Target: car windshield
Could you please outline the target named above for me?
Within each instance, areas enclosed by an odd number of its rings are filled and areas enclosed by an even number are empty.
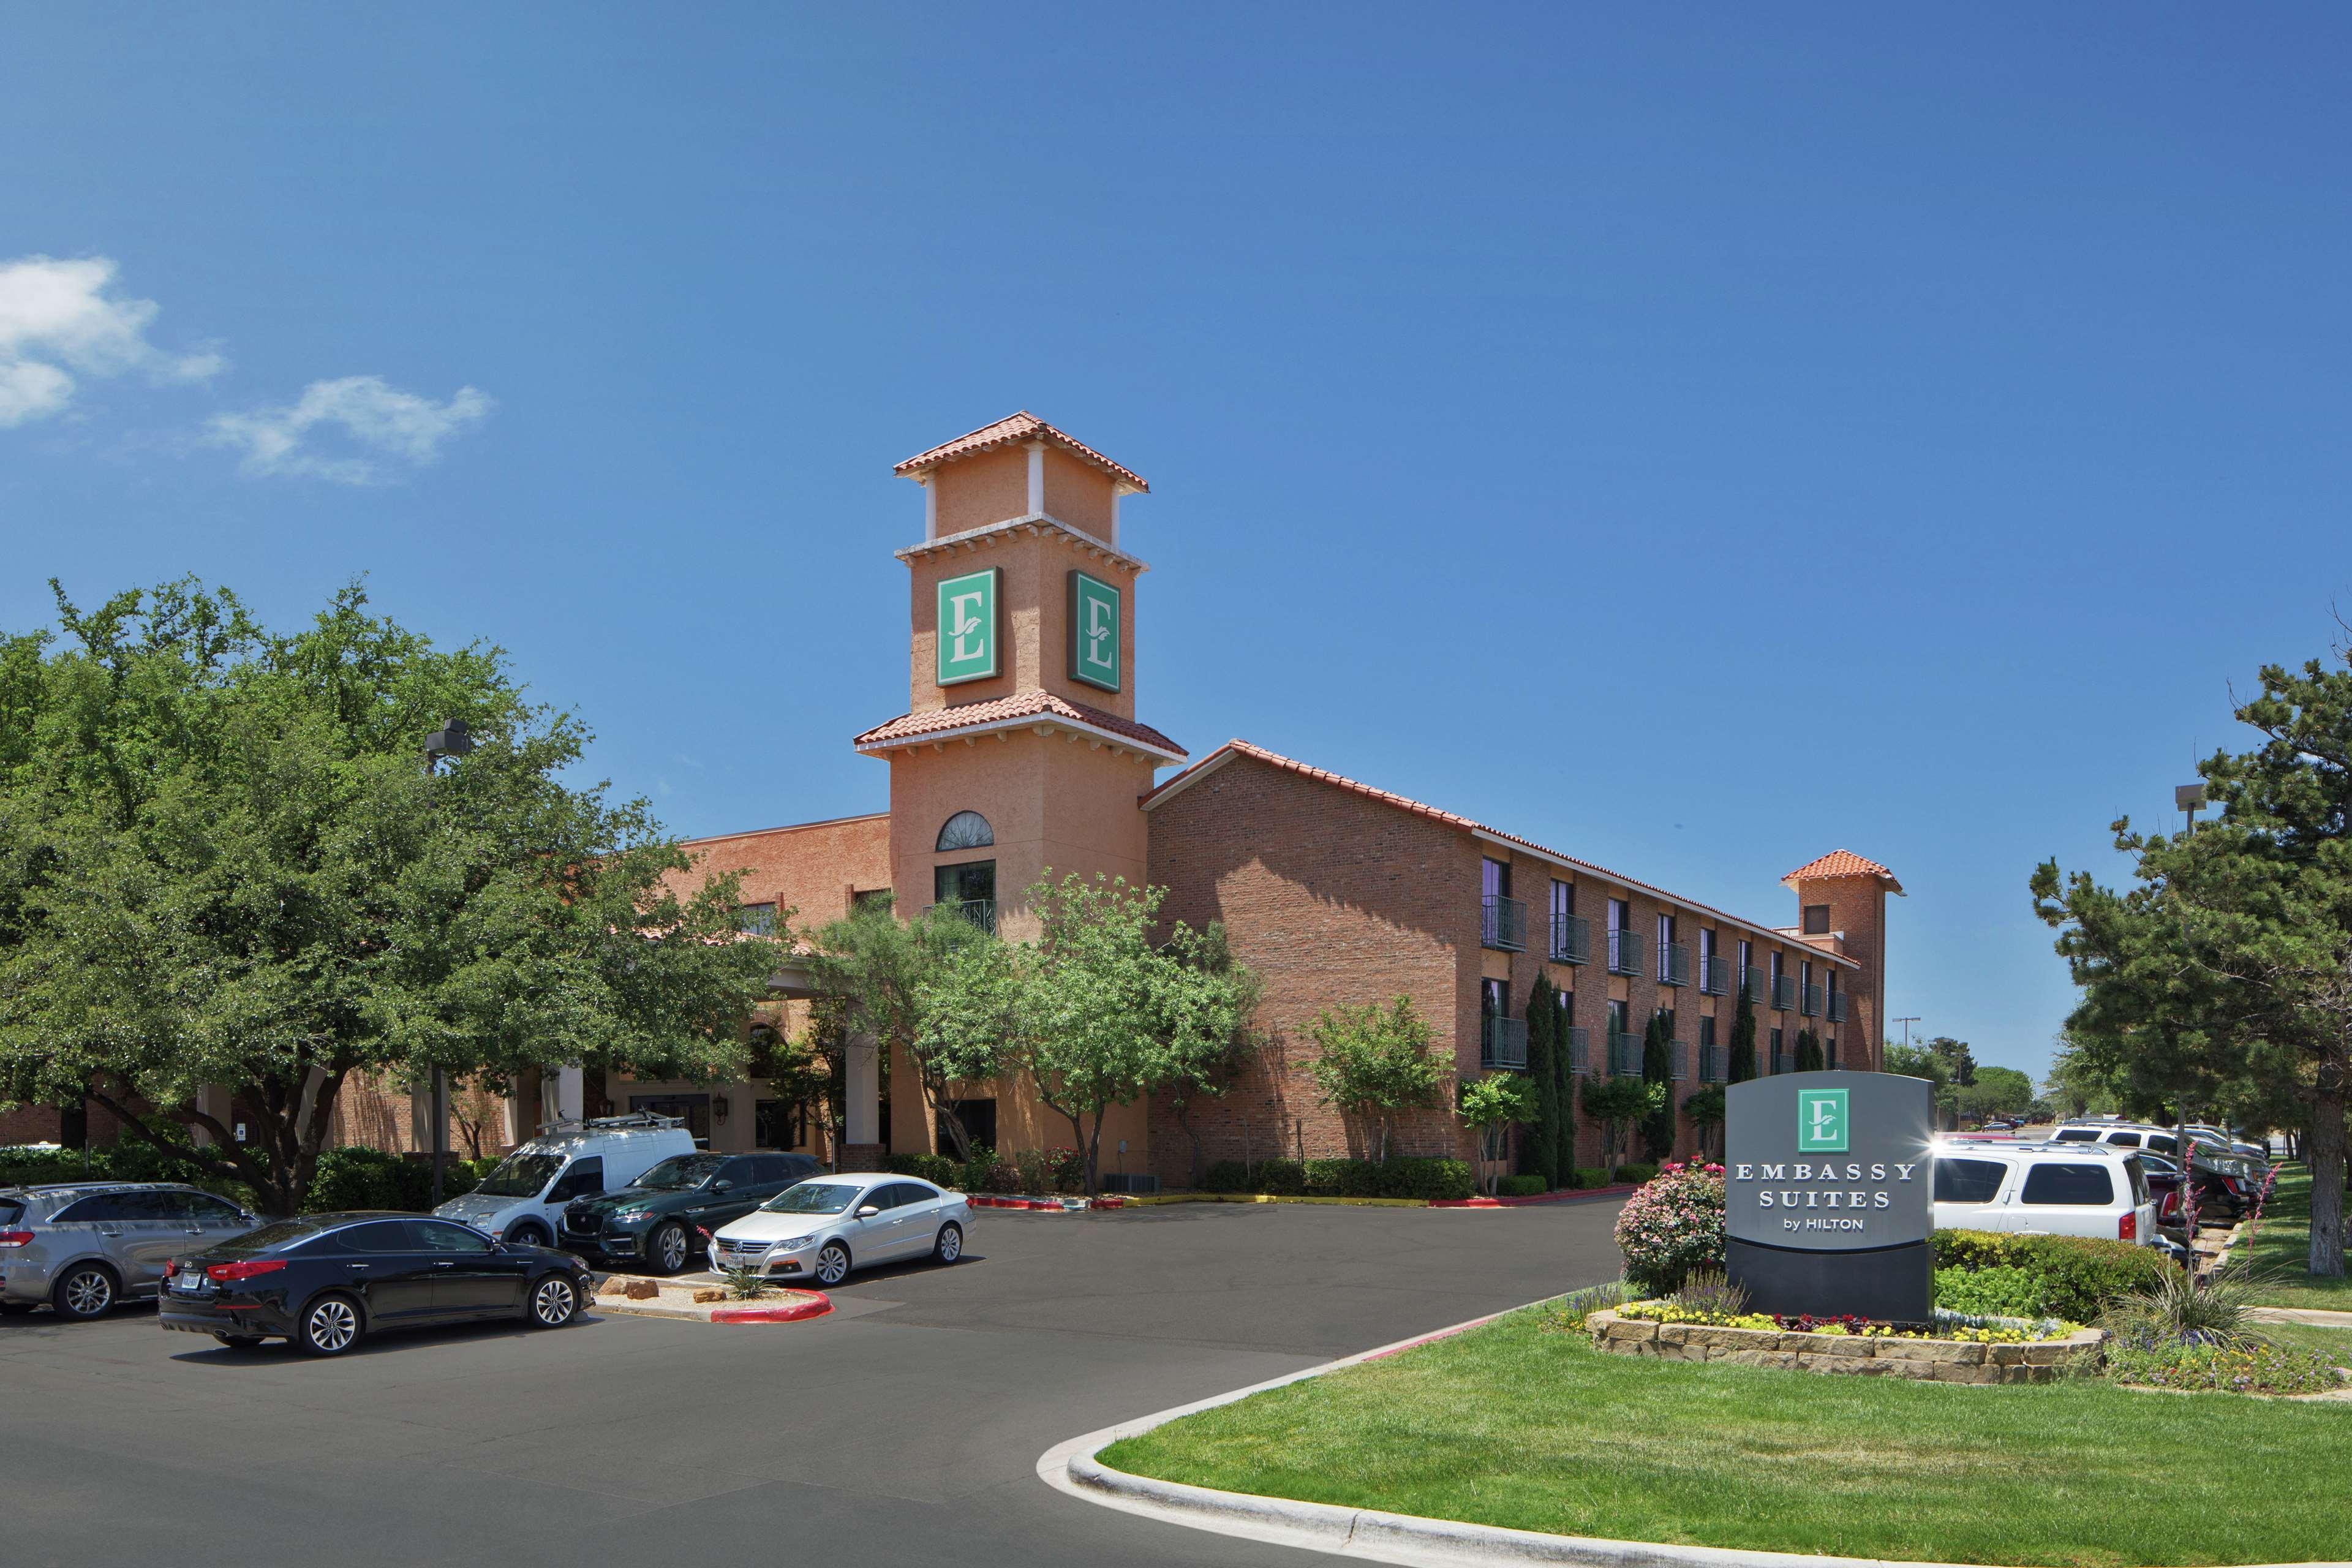
[[[242,1254],[256,1253],[300,1241],[320,1233],[322,1227],[310,1218],[290,1218],[269,1223],[215,1247],[212,1251]]]
[[[515,1152],[499,1163],[474,1190],[479,1194],[502,1197],[529,1197],[541,1193],[563,1163],[562,1156],[551,1153]]]
[[[724,1161],[724,1156],[709,1154],[677,1155],[661,1162],[629,1184],[633,1187],[667,1191],[686,1190],[697,1187],[717,1172]]]
[[[841,1213],[862,1189],[860,1185],[833,1182],[808,1181],[797,1184],[763,1205],[764,1211],[775,1213],[825,1215]]]

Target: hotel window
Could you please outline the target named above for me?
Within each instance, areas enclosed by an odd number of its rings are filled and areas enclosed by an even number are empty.
[[[1780,983],[1783,977],[1784,964],[1783,954],[1777,951],[1770,953],[1768,958],[1770,986],[1774,994],[1776,1006]]]
[[[989,931],[995,930],[995,861],[986,860],[939,866],[934,870],[934,904],[959,914]]]
[[[1550,881],[1550,913],[1556,919],[1572,916],[1574,912],[1574,886],[1569,882],[1555,879]]]
[[[1703,983],[1708,968],[1717,955],[1717,933],[1713,929],[1702,928],[1698,934],[1699,961]]]
[[[1803,934],[1811,935],[1826,934],[1830,931],[1830,910],[1828,905],[1811,905],[1803,907],[1801,927]]]
[[[773,936],[776,927],[776,904],[772,901],[739,906],[739,921],[741,930],[750,934]]]
[[[1487,858],[1482,861],[1482,895],[1486,898],[1507,898],[1511,896],[1510,865]]]
[[[1607,901],[1608,965],[1612,972],[1637,975],[1641,971],[1637,934],[1631,926],[1630,900],[1612,898]]]
[[[1608,1003],[1608,1029],[1613,1035],[1629,1035],[1629,1002],[1613,999]]]
[[[1783,1056],[1783,1031],[1780,1026],[1769,1029],[1770,1073],[1777,1075],[1789,1070]]]
[[[940,831],[935,846],[937,853],[993,846],[992,828],[985,817],[976,812],[966,810],[958,812],[950,817]]]

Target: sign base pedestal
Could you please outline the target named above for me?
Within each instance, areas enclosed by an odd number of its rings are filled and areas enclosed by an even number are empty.
[[[1933,1317],[1933,1250],[1927,1240],[1875,1249],[1822,1251],[1777,1247],[1735,1238],[1727,1243],[1727,1273],[1730,1281],[1748,1290],[1748,1310],[1789,1316],[1809,1314],[1819,1317],[1847,1315],[1898,1322],[1926,1322]]]

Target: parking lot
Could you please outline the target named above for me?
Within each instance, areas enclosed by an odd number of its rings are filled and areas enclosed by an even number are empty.
[[[852,1278],[831,1317],[795,1326],[718,1327],[593,1312],[570,1329],[536,1333],[518,1324],[383,1336],[340,1361],[309,1361],[278,1345],[244,1353],[160,1330],[144,1304],[86,1326],[39,1316],[0,1320],[0,1497],[11,1568],[127,1562],[586,1563],[730,1559],[886,1564],[1299,1563],[1307,1555],[1159,1525],[1064,1498],[1035,1479],[1034,1459],[1063,1437],[1614,1275],[1613,1201],[1486,1211],[1201,1205],[1092,1215],[983,1215],[963,1263],[903,1266]]]

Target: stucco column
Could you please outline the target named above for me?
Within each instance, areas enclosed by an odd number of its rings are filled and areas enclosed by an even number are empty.
[[[877,1169],[886,1152],[879,1122],[879,1070],[877,1044],[869,1034],[852,1034],[846,1042],[845,1062],[845,1091],[844,1146],[836,1154],[836,1164],[844,1170]]]

